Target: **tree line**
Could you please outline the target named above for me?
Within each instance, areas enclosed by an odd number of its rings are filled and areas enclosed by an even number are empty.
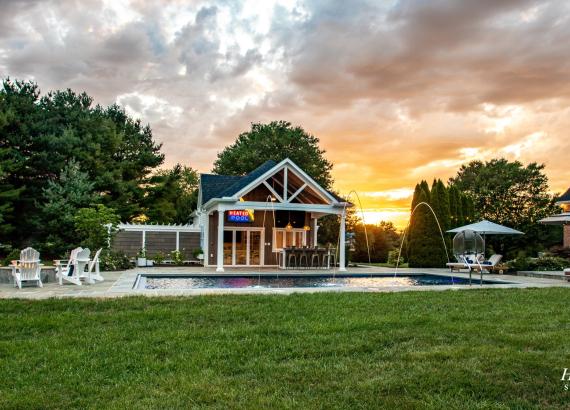
[[[68,90],[53,91],[42,96],[36,83],[6,79],[0,90],[0,257],[25,246],[33,246],[48,256],[63,256],[72,247],[87,242],[99,243],[105,232],[88,227],[113,222],[188,223],[197,204],[199,175],[193,168],[178,164],[171,168],[163,168],[164,156],[149,127],[130,117],[123,108],[115,104],[105,107],[94,103],[89,95]],[[490,249],[512,256],[517,252],[535,253],[561,241],[559,229],[538,225],[537,220],[558,211],[549,192],[544,166],[534,163],[526,165],[501,159],[486,162],[474,161],[461,167],[456,175],[445,184],[436,179],[430,187],[425,180],[417,184],[412,201],[412,210],[422,201],[431,205],[444,230],[485,218],[526,232],[524,236],[488,240]],[[269,159],[277,161],[289,157],[325,188],[333,190],[332,166],[319,146],[319,139],[287,121],[274,121],[266,124],[255,124],[219,153],[211,172],[228,175],[245,175]],[[405,251],[411,266],[442,266],[447,261],[436,221],[428,208],[421,205],[411,217]],[[367,227],[372,262],[386,262],[389,252],[399,246],[400,234],[389,222]],[[351,260],[363,262],[368,260],[363,224],[350,209],[347,228],[356,235]],[[323,243],[336,243],[338,239],[338,218],[331,216],[320,219],[319,239]]]
[[[407,243],[407,259],[411,267],[443,267],[447,261],[445,250],[437,224],[429,208],[423,206],[415,207],[423,201],[431,205],[440,223],[449,251],[449,256],[453,259],[450,234],[444,234],[447,230],[485,219],[522,231],[526,235],[514,236],[486,236],[487,254],[501,253],[507,260],[522,256],[533,256],[560,243],[561,233],[559,227],[544,226],[539,223],[540,219],[559,212],[558,208],[555,204],[556,196],[550,193],[547,177],[544,172],[544,165],[533,163],[525,165],[520,162],[499,158],[484,162],[477,160],[461,166],[456,175],[449,179],[447,186],[440,180],[434,180],[431,189],[425,180],[416,185],[411,206],[412,212],[409,227]]]
[[[138,217],[156,222],[187,222],[195,205],[198,174],[191,168],[179,165],[158,171],[164,160],[160,145],[154,140],[151,129],[128,115],[124,109],[115,104],[105,107],[93,104],[93,99],[85,93],[76,93],[71,90],[53,91],[42,96],[35,82],[3,80],[0,92],[0,245],[2,254],[30,245],[51,256],[63,256],[70,246],[78,245],[83,239],[84,232],[76,226],[76,218],[81,209],[93,209],[104,224],[108,219],[130,221]]]
[[[129,116],[122,107],[115,104],[105,107],[95,103],[90,96],[67,89],[42,94],[35,82],[5,79],[0,90],[0,256],[15,255],[24,246],[33,246],[46,257],[63,257],[72,247],[88,244],[92,247],[100,247],[106,235],[101,226],[119,221],[149,223],[189,223],[197,204],[199,174],[191,167],[178,164],[171,168],[164,168],[164,155],[154,138],[150,127]],[[289,157],[327,189],[332,189],[331,163],[325,158],[325,151],[319,148],[319,139],[286,121],[275,121],[265,124],[254,123],[250,130],[239,135],[236,142],[221,150],[211,172],[226,175],[245,175],[269,159],[277,161]],[[339,223],[328,218],[323,221],[332,233]]]

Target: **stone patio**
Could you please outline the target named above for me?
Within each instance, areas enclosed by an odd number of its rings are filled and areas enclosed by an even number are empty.
[[[65,284],[61,286],[56,282],[48,279],[43,288],[32,286],[27,286],[20,290],[14,287],[13,283],[0,283],[0,298],[14,298],[37,299],[73,297],[84,297],[107,298],[139,295],[150,296],[188,296],[210,294],[279,294],[329,292],[382,292],[447,290],[491,288],[565,287],[570,287],[570,283],[561,279],[559,275],[554,279],[547,275],[525,276],[485,274],[484,279],[510,283],[486,285],[477,285],[478,274],[473,273],[473,285],[443,285],[425,286],[326,288],[253,288],[227,289],[191,289],[177,290],[173,289],[143,290],[134,288],[135,282],[139,274],[166,275],[183,275],[187,274],[211,276],[226,276],[242,273],[266,275],[314,275],[333,274],[333,271],[313,270],[287,270],[244,268],[227,269],[225,273],[216,273],[213,268],[193,267],[155,267],[153,268],[139,268],[117,272],[104,272],[105,281],[92,285],[77,286],[72,284]],[[378,275],[394,274],[394,268],[370,267],[349,268],[348,273]],[[411,275],[424,273],[451,276],[450,272],[445,269],[399,269],[398,275]],[[452,277],[461,278],[468,278],[468,273],[454,273]]]

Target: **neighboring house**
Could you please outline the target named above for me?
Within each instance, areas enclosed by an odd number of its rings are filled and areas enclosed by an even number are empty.
[[[558,198],[556,204],[561,206],[563,212],[559,214],[548,217],[541,220],[540,222],[544,224],[563,225],[563,247],[570,247],[570,187],[562,196]]]
[[[318,219],[326,215],[341,215],[339,247],[339,262],[340,270],[344,270],[345,263],[345,218],[346,208],[352,205],[319,185],[289,158],[277,163],[269,160],[246,176],[229,176],[206,174],[201,175],[197,210],[193,213],[194,221],[193,226],[200,227],[205,266],[216,266],[216,270],[222,272],[225,267],[250,266],[277,266],[279,252],[285,247],[317,246]]]

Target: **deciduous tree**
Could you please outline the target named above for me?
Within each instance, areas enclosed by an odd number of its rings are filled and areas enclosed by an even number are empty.
[[[274,121],[267,124],[256,123],[252,124],[251,130],[240,134],[235,142],[219,153],[212,172],[222,175],[245,175],[269,159],[279,162],[288,157],[299,166],[318,183],[329,190],[332,186],[333,180],[331,175],[332,165],[324,156],[325,151],[319,148],[319,139],[308,133],[302,128],[285,121]]]

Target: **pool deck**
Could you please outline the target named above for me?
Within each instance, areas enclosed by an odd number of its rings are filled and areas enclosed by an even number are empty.
[[[473,285],[443,285],[364,287],[284,288],[191,289],[179,290],[173,289],[143,290],[133,288],[139,274],[162,275],[190,275],[223,276],[240,274],[281,275],[297,275],[301,276],[316,275],[332,275],[334,270],[287,270],[248,268],[233,268],[217,274],[213,268],[193,267],[155,267],[153,268],[139,268],[117,272],[104,272],[105,281],[92,285],[77,286],[72,284],[65,284],[61,286],[56,282],[45,283],[43,288],[28,285],[22,289],[16,289],[12,283],[0,283],[0,299],[15,298],[38,299],[76,297],[107,298],[142,295],[147,296],[189,296],[219,294],[280,294],[330,292],[378,292],[463,290],[489,288],[570,287],[570,283],[558,275],[542,276],[524,276],[489,274],[483,276],[484,280],[502,282],[506,283],[483,285],[478,284],[479,274],[473,273]],[[451,273],[446,269],[418,269],[407,268],[398,270],[398,275],[433,274],[468,279],[468,273]],[[345,273],[363,275],[379,275],[394,274],[394,268],[370,267],[349,268]]]

